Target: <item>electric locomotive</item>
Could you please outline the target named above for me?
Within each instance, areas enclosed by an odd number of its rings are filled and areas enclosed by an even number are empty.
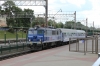
[[[61,38],[61,31],[58,29],[57,29],[50,27],[46,27],[48,28],[44,27],[36,26],[33,28],[29,28],[28,33],[28,40],[29,42],[28,47],[29,47],[33,50],[42,50],[44,48],[49,47],[53,47],[58,45],[56,44],[60,44]]]

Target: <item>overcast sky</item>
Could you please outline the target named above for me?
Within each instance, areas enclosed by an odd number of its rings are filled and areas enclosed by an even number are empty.
[[[88,24],[90,27],[93,23],[93,20],[96,27],[99,27],[100,25],[100,7],[99,9],[100,5],[100,0],[48,0],[48,5],[49,3],[48,8],[49,12],[52,11],[56,11],[56,12],[60,9],[62,9],[62,13],[64,11],[74,11],[72,12],[76,11],[77,15],[75,16],[77,16],[77,20],[79,20],[80,21],[85,19],[88,18]],[[34,9],[35,13],[40,12],[45,12],[45,11],[44,7],[40,6],[33,6],[35,7],[30,7],[30,8]],[[27,8],[28,8],[28,7],[24,7]]]

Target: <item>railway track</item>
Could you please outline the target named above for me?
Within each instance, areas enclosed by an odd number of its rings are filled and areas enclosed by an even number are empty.
[[[8,54],[4,54],[0,55],[0,61],[4,60],[15,57],[27,54],[34,52],[35,52],[37,51],[32,51],[29,49],[25,49],[25,47],[23,51],[20,51],[21,49],[19,51],[19,52],[10,53]],[[50,47],[52,48],[47,48],[43,49],[43,50],[55,48],[56,47]],[[6,52],[10,52],[8,51],[10,50],[6,51]],[[62,46],[64,46],[63,44]],[[58,47],[60,47],[59,45]]]

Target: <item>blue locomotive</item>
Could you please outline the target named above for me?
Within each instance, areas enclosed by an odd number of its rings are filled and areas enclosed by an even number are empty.
[[[35,50],[39,49],[43,49],[43,48],[56,46],[57,43],[60,42],[61,38],[61,31],[59,29],[49,28],[51,27],[47,28],[37,26],[33,28],[30,28],[28,31],[28,40],[30,43],[28,46],[32,49],[34,50],[37,49]]]
[[[48,47],[53,47],[62,45],[69,41],[69,38],[85,38],[85,31],[81,30],[70,29],[60,28],[45,27],[36,26],[33,28],[29,28],[28,33],[28,40],[29,42],[28,47],[29,47],[33,50],[41,50]]]

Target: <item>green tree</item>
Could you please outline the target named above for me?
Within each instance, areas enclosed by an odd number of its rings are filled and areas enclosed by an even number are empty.
[[[5,13],[7,16],[11,16],[13,13],[13,7],[16,6],[14,2],[12,1],[7,1],[2,4],[2,5],[4,8]]]
[[[45,18],[43,17],[36,17],[33,21],[32,25],[34,28],[35,25],[39,25],[44,26],[45,24]]]
[[[48,26],[52,26],[53,22],[53,20],[49,19],[48,22]]]
[[[56,28],[63,28],[64,26],[65,25],[61,22],[57,23],[58,27]]]
[[[89,28],[84,25],[80,23],[82,22],[76,22],[76,23],[73,21],[68,21],[66,22],[65,23],[65,28],[73,28],[80,29],[84,29],[85,31],[85,28]]]
[[[23,13],[23,17],[26,17],[22,19],[23,28],[24,27],[30,27],[31,23],[31,18],[33,23],[34,18],[35,20],[34,11],[31,9],[24,9]]]
[[[74,28],[74,26],[75,22],[71,21],[67,21],[66,20],[65,25],[64,27],[67,28]]]
[[[4,10],[0,12],[2,12],[2,14],[6,14],[7,15],[7,17],[15,17],[15,18],[7,18],[7,24],[8,26],[12,26],[12,27],[30,27],[31,21],[30,20],[31,18],[34,19],[35,17],[34,17],[34,11],[30,9],[24,9],[24,11],[22,11],[22,9],[18,7],[17,7],[13,1],[7,1],[3,3],[2,6],[4,7]],[[18,18],[18,17],[22,17],[22,18]],[[24,19],[23,17],[25,17]],[[30,18],[30,17],[32,17]],[[16,17],[17,17],[17,18]]]
[[[21,8],[17,7],[15,7],[13,8],[14,12],[13,10],[14,13],[13,13],[15,17],[14,19],[15,21],[14,20],[15,25],[13,26],[20,27],[24,27],[26,25],[23,23],[26,23],[22,21],[26,18],[22,18],[24,17],[27,16],[22,14],[24,13]],[[17,17],[17,18],[16,19],[16,17]]]
[[[16,6],[14,2],[12,1],[7,1],[2,4],[2,5],[4,8],[3,12],[2,10],[3,15],[6,14],[8,16],[6,17],[10,16],[9,17],[13,15],[13,7]],[[13,26],[14,22],[14,19],[13,18],[7,18],[7,25],[9,26]]]

